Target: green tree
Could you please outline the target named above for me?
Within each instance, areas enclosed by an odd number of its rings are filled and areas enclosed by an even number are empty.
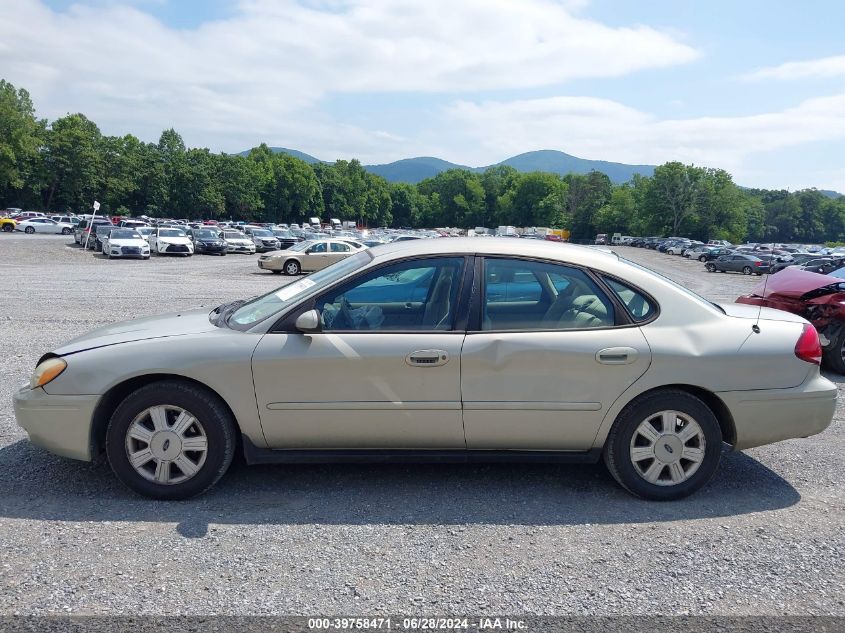
[[[40,150],[45,136],[46,122],[35,118],[33,103],[28,92],[23,89],[16,90],[14,86],[4,80],[0,80],[0,200],[7,206],[26,206],[40,194],[42,161]]]
[[[45,205],[48,209],[64,211],[84,212],[89,209],[102,190],[104,180],[103,159],[101,152],[101,132],[94,123],[81,114],[71,114],[54,121],[47,134],[44,152],[45,171],[47,175]]]

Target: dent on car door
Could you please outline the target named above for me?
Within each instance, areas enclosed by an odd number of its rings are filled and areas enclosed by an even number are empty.
[[[261,338],[253,357],[253,373],[262,426],[268,443],[272,448],[307,449],[465,449],[461,411],[460,352],[466,333],[461,316],[466,310],[458,305],[464,280],[465,261],[464,257],[432,257],[392,264],[371,271],[304,304],[291,314],[291,319],[314,306],[321,314],[322,331],[308,334],[292,331],[272,332]]]
[[[587,272],[570,266],[515,259],[486,258],[480,293],[480,328],[467,334],[461,357],[461,380],[467,448],[474,449],[589,450],[609,406],[646,371],[652,358],[647,341],[624,305],[612,298]],[[528,287],[511,301],[498,287],[528,273],[535,279],[534,293],[526,300]],[[495,303],[520,303],[522,312]],[[633,308],[647,312],[637,301]]]

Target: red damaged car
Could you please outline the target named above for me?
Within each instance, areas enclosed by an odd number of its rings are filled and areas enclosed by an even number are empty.
[[[775,308],[796,314],[810,321],[818,332],[823,349],[823,361],[825,365],[836,372],[845,374],[845,267],[826,275],[793,268],[787,268],[769,277],[752,290],[751,294],[740,296],[735,302],[740,303]]]

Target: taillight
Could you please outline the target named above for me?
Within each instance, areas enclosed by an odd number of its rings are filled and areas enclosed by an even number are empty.
[[[794,352],[797,357],[802,360],[813,364],[820,365],[822,357],[822,349],[817,331],[810,325],[806,324],[801,335],[796,343]]]
[[[762,262],[758,262],[760,261],[756,262],[755,261],[755,266],[759,266],[758,267],[760,266]]]

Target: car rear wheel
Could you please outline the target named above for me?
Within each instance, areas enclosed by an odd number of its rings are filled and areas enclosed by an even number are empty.
[[[298,275],[301,271],[301,267],[299,263],[295,260],[290,260],[285,263],[284,268],[285,274],[290,275]]]
[[[703,255],[698,258],[701,263],[706,262],[707,257]]]
[[[742,271],[744,275],[751,275],[752,273],[752,269],[750,266],[747,266],[743,267]]]
[[[15,229],[14,228],[13,224],[9,223],[3,225],[2,230],[5,232],[11,232]]]
[[[231,464],[236,444],[236,425],[227,407],[216,395],[196,385],[179,381],[161,381],[144,386],[129,395],[116,409],[107,428],[106,450],[109,461],[117,477],[128,487],[142,495],[154,498],[171,500],[188,498],[204,492],[221,478]]]
[[[651,500],[674,500],[690,495],[708,482],[717,468],[721,454],[722,436],[718,422],[709,407],[698,398],[686,392],[677,390],[666,390],[652,393],[628,405],[620,414],[613,426],[605,444],[604,460],[613,477],[632,494]]]
[[[840,374],[845,374],[845,327],[843,327],[835,338],[828,347],[823,350],[823,358],[825,365],[834,371]]]
[[[63,228],[62,231],[62,235],[69,235],[71,232],[72,231],[68,228]]]
[[[25,229],[25,233],[29,234],[33,234],[35,231],[34,227],[26,227]]]
[[[709,272],[715,272],[716,268],[714,267],[716,266],[711,263],[709,263],[705,265],[705,269]]]

